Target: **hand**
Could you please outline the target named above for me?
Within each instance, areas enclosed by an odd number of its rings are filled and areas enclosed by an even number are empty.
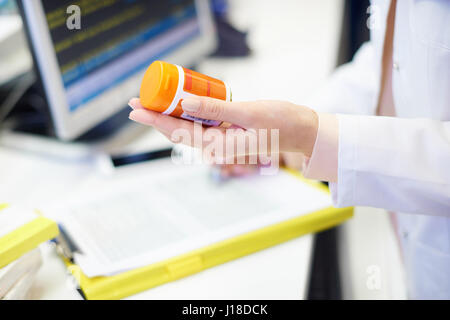
[[[198,97],[182,100],[182,109],[188,114],[195,117],[228,122],[245,129],[265,129],[270,130],[279,129],[279,152],[300,152],[307,156],[311,156],[318,130],[318,116],[313,110],[303,106],[281,101],[226,102],[221,100],[204,97]],[[130,114],[130,119],[140,123],[153,126],[170,139],[174,139],[173,133],[178,129],[185,129],[194,137],[194,123],[189,121],[169,116],[149,110],[143,108],[138,99],[134,97],[129,104],[134,109]],[[212,128],[202,128],[203,137],[207,136],[208,131],[215,130],[221,134],[225,139],[226,131],[234,129]],[[187,143],[196,147],[203,147],[208,141],[193,142]]]

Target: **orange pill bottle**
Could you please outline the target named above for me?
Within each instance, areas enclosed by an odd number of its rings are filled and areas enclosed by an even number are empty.
[[[145,108],[168,115],[194,121],[199,121],[208,126],[214,126],[229,127],[231,124],[220,121],[201,119],[186,114],[181,107],[181,101],[186,98],[193,96],[206,96],[227,101],[231,101],[231,92],[229,87],[222,81],[188,69],[176,65],[161,61],[154,61],[148,68],[145,73],[140,88],[140,102]]]

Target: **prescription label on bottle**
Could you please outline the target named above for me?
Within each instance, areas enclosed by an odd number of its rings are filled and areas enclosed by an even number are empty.
[[[205,125],[210,126],[219,126],[221,123],[221,121],[212,120],[204,119],[192,116],[188,114],[184,113],[179,117],[188,120],[199,122],[200,122]]]
[[[231,92],[228,86],[222,81],[208,76],[195,71],[184,68],[180,66],[161,61],[155,61],[148,68],[143,78],[140,90],[140,97],[141,103],[145,108],[172,116],[181,118],[192,121],[198,121],[208,126],[221,126],[228,127],[230,124],[219,121],[203,119],[191,116],[185,113],[181,106],[181,101],[186,98],[194,96],[206,96],[227,101],[231,101]]]

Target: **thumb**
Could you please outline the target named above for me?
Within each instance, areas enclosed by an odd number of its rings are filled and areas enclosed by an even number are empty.
[[[229,102],[217,99],[206,97],[190,97],[182,100],[181,105],[183,110],[190,115],[200,118],[211,120],[215,120],[224,121],[244,127],[250,126],[252,121],[245,103],[239,102]]]

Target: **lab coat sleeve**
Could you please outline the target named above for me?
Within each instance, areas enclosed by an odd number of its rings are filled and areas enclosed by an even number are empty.
[[[375,62],[375,58],[373,46],[372,42],[365,42],[357,52],[352,61],[337,68],[323,86],[319,88],[313,95],[306,99],[305,104],[318,112],[331,113],[358,114],[374,114],[376,108],[379,84],[377,75],[378,69],[375,67],[380,64]]]
[[[450,121],[439,121],[427,119],[413,119],[367,116],[345,115],[338,115],[339,125],[338,170],[338,182],[330,184],[334,203],[339,207],[359,205],[377,207],[402,212],[443,216],[450,217]]]

